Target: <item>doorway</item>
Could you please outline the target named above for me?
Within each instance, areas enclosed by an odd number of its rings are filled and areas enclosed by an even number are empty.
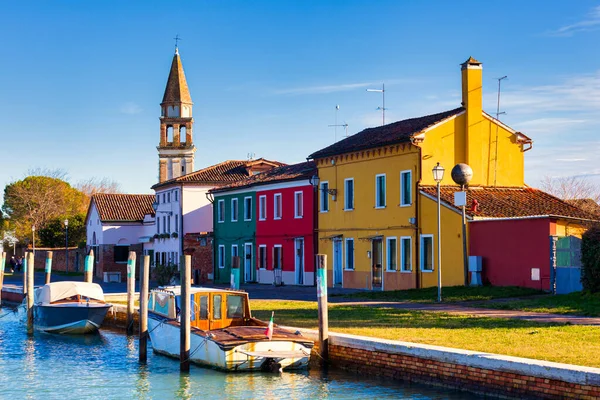
[[[304,238],[296,238],[295,241],[295,283],[298,285],[303,285],[304,283]]]
[[[333,242],[333,253],[334,285],[343,285],[343,280],[342,257],[342,239],[334,239]]]
[[[245,282],[250,282],[254,281],[254,277],[252,265],[252,243],[245,243],[244,248],[244,272]]]
[[[382,238],[372,239],[372,285],[373,289],[383,287],[382,280],[382,270],[383,248],[383,242]]]

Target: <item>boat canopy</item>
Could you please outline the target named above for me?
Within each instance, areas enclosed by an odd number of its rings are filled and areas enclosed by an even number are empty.
[[[95,283],[68,281],[60,281],[47,284],[39,288],[35,292],[35,303],[49,304],[61,300],[78,295],[97,300],[104,301],[104,295],[101,286]]]

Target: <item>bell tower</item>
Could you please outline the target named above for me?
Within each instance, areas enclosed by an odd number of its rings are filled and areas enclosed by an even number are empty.
[[[194,157],[196,149],[193,143],[193,131],[192,102],[178,50],[176,46],[163,99],[161,103],[160,130],[160,140],[157,148],[159,155],[159,183],[193,172],[194,168]]]

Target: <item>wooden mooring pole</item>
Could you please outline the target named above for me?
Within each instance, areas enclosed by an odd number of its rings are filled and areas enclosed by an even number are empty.
[[[327,285],[327,255],[321,254],[316,254],[317,280],[318,313],[319,335],[319,349],[322,365],[326,365],[328,358],[328,308]]]
[[[51,251],[47,251],[46,261],[45,268],[45,284],[46,284],[50,283],[51,279],[51,272],[52,266],[53,252]]]
[[[94,256],[94,252],[92,248],[89,253],[85,258],[84,273],[84,281],[90,283],[94,282],[93,281],[93,276]],[[134,264],[135,262],[135,252],[134,254]],[[135,271],[135,265],[134,267],[134,273]],[[129,265],[129,260],[128,262],[128,267]]]
[[[150,256],[146,254],[143,258],[143,266],[141,270],[140,282],[139,315],[139,362],[147,362],[147,347],[148,325],[148,298],[149,284],[150,262]]]
[[[1,251],[0,256],[0,307],[2,303],[2,292],[5,269],[6,255],[6,253]]]
[[[133,332],[133,319],[134,305],[135,283],[136,254],[134,251],[130,251],[129,253],[127,265],[127,305],[126,328],[127,335],[131,335]]]
[[[191,255],[184,255],[181,267],[181,300],[180,323],[180,372],[189,372],[190,368],[190,322],[191,312],[190,308],[191,304],[190,300],[191,288]]]
[[[23,288],[22,290],[23,294],[23,298],[25,298],[27,294],[27,267],[29,254],[27,251],[24,255],[21,268],[23,273],[23,279],[22,277],[23,283]]]
[[[33,334],[33,316],[34,294],[34,253],[32,252],[28,254],[27,284],[27,332],[29,335]]]

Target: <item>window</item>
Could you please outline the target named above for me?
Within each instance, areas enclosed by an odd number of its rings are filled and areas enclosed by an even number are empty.
[[[320,210],[321,212],[325,212],[329,211],[329,203],[328,192],[327,192],[329,189],[328,182],[321,182],[320,187]]]
[[[267,202],[266,195],[261,195],[259,198],[259,220],[263,221],[266,220],[267,210]]]
[[[157,234],[160,234],[160,217],[156,217],[157,229]]]
[[[219,223],[220,223],[224,222],[225,206],[224,200],[218,200],[217,215],[217,219]]]
[[[225,258],[225,246],[223,245],[219,245],[218,250],[218,268],[224,268]]]
[[[178,216],[176,213],[174,220],[174,232],[178,232]]]
[[[160,195],[158,194],[156,194],[156,203],[159,204],[160,204]]]
[[[129,251],[129,245],[116,245],[115,244],[113,254],[114,252],[114,262],[117,263],[127,263],[128,259]]]
[[[168,231],[166,230],[167,228],[166,216],[163,216],[163,233],[165,233]]]
[[[259,248],[259,258],[258,260],[260,269],[266,269],[267,267],[267,250],[266,245],[260,245]]]
[[[344,209],[347,210],[353,210],[354,208],[354,182],[353,178],[349,178],[344,180]]]
[[[219,319],[221,319],[221,309],[222,295],[214,295],[213,298],[213,318],[214,320]]]
[[[409,170],[407,171],[402,171],[400,175],[400,184],[401,188],[400,195],[400,206],[409,206],[412,204],[411,185],[411,171]]]
[[[346,241],[345,251],[345,255],[346,265],[345,269],[352,270],[354,270],[354,242],[353,238],[348,238],[344,240]]]
[[[244,314],[244,298],[240,295],[233,295],[229,294],[226,301],[227,303],[227,318],[230,319],[239,318],[243,318]]]
[[[167,202],[169,203],[171,200],[171,193],[169,192],[167,192]]]
[[[401,237],[400,241],[401,257],[401,272],[408,272],[412,271],[412,243],[411,245],[412,237]]]
[[[282,217],[282,196],[280,193],[274,195],[274,219],[281,219]]]
[[[303,216],[303,191],[299,191],[294,193],[294,202],[295,218],[302,218]]]
[[[167,233],[170,233],[171,229],[171,216],[169,216],[171,215],[167,216],[167,226],[166,224]]]
[[[245,197],[244,200],[244,220],[247,221],[251,221],[252,217],[252,197]]]
[[[166,201],[166,195],[163,191],[162,196],[162,200],[164,204]]]
[[[174,201],[178,201],[178,192],[176,189],[174,192]]]
[[[231,255],[232,259],[231,263],[233,263],[233,257],[238,257],[239,253],[238,252],[238,245],[232,245],[231,248]]]
[[[397,239],[394,237],[389,237],[386,239],[387,245],[387,271],[397,271]]]
[[[434,269],[434,264],[433,260],[434,256],[433,241],[433,235],[421,235],[421,270],[427,272],[432,272]]]
[[[386,174],[380,174],[376,176],[376,208],[386,208]]]
[[[203,320],[207,320],[208,318],[208,296],[200,296],[200,319]]]
[[[238,218],[238,200],[237,198],[233,198],[232,200],[231,198],[231,222],[237,222]]]
[[[281,245],[275,245],[273,249],[273,269],[282,269],[282,249]]]

